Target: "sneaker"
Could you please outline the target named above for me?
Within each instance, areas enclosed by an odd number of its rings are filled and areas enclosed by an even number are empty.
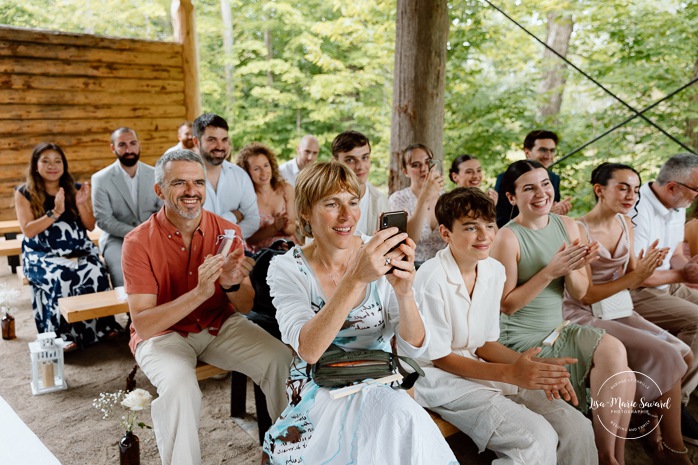
[[[683,438],[684,442],[690,444],[698,446],[698,423],[692,416],[685,406],[682,405],[681,410],[681,426]]]

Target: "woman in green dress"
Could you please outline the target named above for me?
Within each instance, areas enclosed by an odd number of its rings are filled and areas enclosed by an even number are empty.
[[[542,347],[539,357],[572,357],[577,359],[577,363],[568,367],[572,384],[579,400],[579,408],[584,412],[593,409],[593,423],[600,464],[623,464],[625,439],[632,410],[625,407],[633,402],[635,390],[635,377],[628,367],[626,349],[618,340],[596,328],[574,325],[563,326],[562,311],[563,292],[565,287],[571,295],[582,297],[587,290],[588,282],[585,266],[596,258],[598,243],[582,244],[578,227],[572,218],[550,214],[554,193],[546,168],[534,160],[521,160],[510,165],[503,177],[502,191],[508,200],[519,209],[519,214],[499,231],[496,237],[492,256],[505,266],[506,278],[501,307],[500,342],[514,350],[522,352],[533,347]],[[545,340],[557,329],[560,334],[552,344]],[[591,391],[591,397],[587,393],[587,386]]]

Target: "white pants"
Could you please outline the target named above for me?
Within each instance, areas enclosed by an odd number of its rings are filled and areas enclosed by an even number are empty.
[[[157,444],[163,465],[200,465],[201,457],[198,433],[201,401],[201,394],[195,372],[197,359],[223,369],[239,371],[252,378],[266,395],[268,412],[272,420],[276,419],[287,405],[285,386],[291,360],[291,352],[285,345],[239,314],[234,314],[226,320],[217,336],[210,335],[208,330],[191,334],[185,338],[174,332],[152,338],[140,343],[137,348],[135,358],[141,369],[158,391],[158,398],[152,402],[151,411]]]
[[[561,400],[548,401],[543,392],[520,389],[516,395],[504,396],[500,392],[487,389],[479,389],[470,392],[455,400],[439,407],[429,408],[472,438],[481,452],[486,448],[492,450],[499,457],[492,464],[571,465],[591,465],[598,464],[598,455],[591,422],[572,406]]]

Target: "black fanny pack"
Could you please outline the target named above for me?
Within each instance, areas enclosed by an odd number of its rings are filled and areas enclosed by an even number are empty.
[[[348,386],[361,382],[367,379],[377,379],[392,375],[397,371],[403,376],[403,381],[400,387],[404,389],[410,389],[414,384],[419,376],[424,376],[424,372],[414,360],[408,357],[398,356],[393,347],[393,353],[386,352],[381,350],[360,350],[347,352],[332,343],[316,363],[312,365],[311,374],[316,384],[322,387],[331,388],[336,388]],[[403,368],[400,361],[407,363],[415,372],[409,373]]]

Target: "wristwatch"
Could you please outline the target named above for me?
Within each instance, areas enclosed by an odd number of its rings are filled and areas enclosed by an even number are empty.
[[[221,285],[220,286],[222,291],[226,293],[228,293],[237,292],[240,288],[240,284],[236,284],[226,288]]]
[[[54,213],[52,209],[50,209],[46,211],[46,215],[50,218],[53,219],[57,219],[57,217]]]

